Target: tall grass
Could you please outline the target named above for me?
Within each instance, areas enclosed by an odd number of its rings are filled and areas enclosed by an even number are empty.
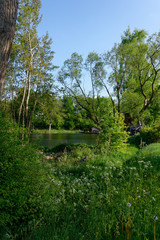
[[[160,144],[152,144],[138,151],[134,148],[128,148],[128,152],[124,154],[101,155],[93,156],[91,150],[83,148],[83,153],[80,147],[70,153],[64,152],[61,157],[54,158],[48,162],[52,174],[50,180],[50,185],[52,185],[57,189],[56,193],[50,195],[47,201],[48,207],[44,217],[44,222],[25,238],[31,240],[41,239],[52,240],[70,239],[79,240],[84,239],[91,240],[95,239],[99,240],[110,239],[160,239],[160,175],[159,169],[160,161]],[[87,155],[86,161],[81,161],[83,158],[83,154]]]
[[[41,222],[42,218],[42,212],[44,212],[45,206],[45,199],[49,197],[47,195],[50,191],[54,192],[53,188],[49,189],[47,188],[49,181],[47,173],[46,165],[43,161],[43,157],[39,154],[38,154],[37,150],[28,144],[26,143],[29,141],[21,141],[22,132],[17,126],[17,125],[11,122],[0,114],[0,184],[0,239],[22,239],[22,237],[27,231]]]
[[[126,239],[141,240],[160,239],[160,143],[149,145],[140,150],[134,147],[129,146],[125,152],[104,153],[94,146],[80,145],[67,147],[63,146],[53,149],[49,152],[40,153],[26,142],[20,140],[21,130],[14,124],[0,116],[0,211],[0,239],[51,240],[83,240]]]

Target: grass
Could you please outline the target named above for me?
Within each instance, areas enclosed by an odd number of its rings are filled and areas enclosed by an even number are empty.
[[[28,140],[19,140],[24,132],[14,123],[9,121],[6,118],[2,117],[2,113],[0,113],[0,182],[0,239],[22,239],[22,235],[27,231],[27,228],[37,224],[42,220],[42,210],[45,204],[44,203],[50,191],[47,187],[50,182],[50,180],[47,175],[48,168],[43,160],[44,159],[41,155],[37,153],[37,150],[28,144]],[[52,187],[52,192],[54,191]]]
[[[151,144],[140,149],[128,145],[127,149],[123,148],[117,152],[107,153],[97,147],[84,144],[70,145],[63,144],[51,149],[37,149],[30,145],[27,139],[21,142],[20,138],[24,132],[14,124],[0,116],[0,181],[1,185],[0,190],[0,239],[7,240],[16,240],[20,239],[27,240],[93,240],[116,239],[120,240],[125,239],[141,240],[160,239],[160,143]]]
[[[46,200],[42,224],[34,227],[34,230],[26,236],[25,240],[80,240],[84,239],[89,240],[120,239],[131,239],[135,240],[139,239],[143,239],[147,240],[152,239],[160,239],[160,174],[159,170],[160,164],[160,144],[156,143],[148,146],[139,151],[134,147],[128,147],[126,153],[113,153],[109,155],[96,153],[96,149],[91,147],[84,146],[77,146],[71,150],[65,148],[60,152],[52,152],[53,158],[45,162],[49,170],[48,175],[50,182],[49,187],[53,185],[57,192],[51,192]]]
[[[61,130],[52,129],[50,132],[50,133],[55,134],[73,134],[83,132],[80,130],[65,130],[61,129]],[[32,131],[34,132],[32,133],[49,133],[49,130],[47,129],[37,129]]]

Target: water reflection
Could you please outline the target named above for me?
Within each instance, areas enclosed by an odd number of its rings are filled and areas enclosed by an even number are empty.
[[[31,138],[31,142],[36,143],[39,145],[44,146],[46,146],[50,148],[56,146],[56,145],[65,144],[76,144],[80,143],[91,144],[93,145],[96,144],[98,135],[92,134],[84,134],[80,133],[72,134],[47,134],[49,133],[40,134],[34,133],[36,134],[32,134]]]

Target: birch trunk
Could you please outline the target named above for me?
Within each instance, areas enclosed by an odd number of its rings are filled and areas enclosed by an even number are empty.
[[[28,91],[26,101],[26,119],[25,124],[26,122],[26,129],[28,127],[29,121],[29,115],[28,117],[29,113],[28,115],[29,108],[29,104],[30,94],[31,80],[31,72],[28,72]]]
[[[16,21],[17,17],[18,1],[19,0],[0,0],[0,100],[1,102],[2,96],[4,83],[4,79],[10,53],[13,39],[15,31]]]
[[[18,122],[19,124],[20,122],[22,110],[23,105],[24,107],[24,102],[26,95],[27,88],[28,76],[28,71],[26,74],[26,79],[24,87],[23,96],[19,111]]]
[[[49,124],[49,133],[51,133],[51,121]]]

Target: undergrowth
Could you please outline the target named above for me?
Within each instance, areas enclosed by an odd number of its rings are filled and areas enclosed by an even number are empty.
[[[96,147],[84,145],[68,146],[61,146],[51,150],[47,149],[39,150],[34,148],[24,141],[20,140],[22,134],[22,130],[2,117],[0,117],[0,125],[2,126],[0,130],[0,197],[0,239],[51,240],[79,240],[130,239],[136,240],[139,239],[160,239],[160,174],[159,170],[160,162],[160,144],[156,143],[147,146],[139,150],[133,146],[128,146],[124,152],[117,151],[110,153],[102,152]]]
[[[142,150],[138,150],[133,147],[128,147],[127,153],[114,153],[107,155],[92,155],[92,149],[83,148],[84,153],[80,146],[72,152],[64,151],[62,157],[55,161],[54,157],[48,161],[52,174],[50,184],[55,186],[57,190],[56,195],[53,194],[48,201],[48,212],[42,225],[34,231],[27,239],[55,239],[59,240],[64,239],[75,239],[73,240],[85,239],[89,240],[98,239],[160,239],[160,227],[159,223],[160,215],[160,176],[159,172],[160,150],[160,144],[153,144],[146,147]],[[84,156],[85,153],[86,158],[83,162]]]

